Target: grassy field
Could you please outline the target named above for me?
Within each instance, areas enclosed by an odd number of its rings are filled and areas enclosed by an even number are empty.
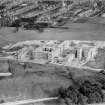
[[[15,76],[7,78],[0,80],[0,97],[1,101],[3,99],[6,101],[10,101],[17,100],[33,98],[32,99],[40,98],[51,97],[54,93],[57,88],[64,87],[68,87],[72,82],[68,77],[67,73],[70,71],[70,72],[74,73],[74,78],[77,78],[83,76],[93,75],[97,72],[86,70],[82,70],[74,68],[63,67],[61,66],[51,65],[45,64],[47,65],[35,64],[30,64],[30,68],[28,67],[24,70],[23,66],[19,64],[16,62],[11,62],[13,63],[13,67],[15,71]],[[2,64],[2,61],[0,61],[0,71],[5,69],[5,72],[9,70],[7,70],[8,67],[8,64],[5,63],[7,62],[5,60]],[[55,105],[56,103],[57,102],[53,102],[49,103],[43,103],[46,105]],[[6,65],[7,65],[7,68],[6,67]],[[5,66],[3,66],[4,64]]]
[[[13,32],[13,28],[2,28],[0,31],[0,45],[5,44],[9,42],[14,42],[28,40],[69,40],[67,39],[72,40],[103,40],[104,42],[105,38],[104,36],[105,34],[105,27],[104,27],[105,25],[100,24],[96,23],[98,24],[84,23],[73,23],[65,25],[69,27],[69,29],[44,29],[46,30],[42,33],[39,33],[39,32],[32,30],[34,31],[26,30],[28,31],[24,30],[21,30],[21,28],[18,32],[14,33]]]

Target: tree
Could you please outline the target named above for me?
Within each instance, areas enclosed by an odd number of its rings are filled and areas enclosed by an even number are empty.
[[[104,96],[104,95],[100,86],[99,85],[94,83],[95,82],[91,83],[90,81],[86,80],[86,82],[85,80],[83,84],[82,82],[80,89],[79,90],[82,94],[88,98],[87,103],[90,103],[88,104],[92,103],[103,102]]]

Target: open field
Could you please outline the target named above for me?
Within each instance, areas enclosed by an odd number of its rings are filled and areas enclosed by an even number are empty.
[[[28,40],[42,40],[46,39],[51,40],[49,39],[54,40],[68,40],[66,39],[73,40],[105,40],[105,30],[104,32],[105,28],[104,25],[105,27],[105,25],[99,24],[84,23],[80,24],[82,23],[72,23],[74,24],[69,24],[69,29],[44,29],[46,30],[42,33],[40,33],[36,31],[32,31],[28,30],[29,31],[19,29],[21,30],[17,31],[19,32],[13,33],[13,29],[11,28],[4,28],[0,30],[0,43],[3,44],[1,43],[14,42]]]
[[[67,75],[68,71],[69,70],[74,73],[74,76],[75,78],[83,76],[93,75],[97,72],[85,70],[81,70],[72,68],[68,68],[68,69],[65,67],[53,65],[48,65],[34,64],[30,64],[30,68],[28,68],[24,70],[23,66],[15,62],[13,66],[16,72],[15,76],[2,79],[1,81],[0,79],[0,97],[1,101],[3,99],[6,101],[4,102],[11,101],[12,101],[24,99],[31,99],[44,98],[53,96],[53,94],[57,91],[54,91],[58,88],[63,87],[68,87],[72,82],[68,77]],[[43,103],[46,105],[55,105],[58,103],[54,102],[50,102],[52,103]],[[4,67],[2,62],[2,64],[2,69],[6,69],[5,65]],[[6,64],[6,61],[3,62],[5,62],[4,65]]]

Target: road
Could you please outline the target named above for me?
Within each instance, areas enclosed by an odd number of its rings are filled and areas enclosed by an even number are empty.
[[[50,97],[52,98],[48,98],[38,99],[31,99],[18,101],[13,102],[9,102],[0,104],[1,105],[22,105],[29,104],[38,103],[42,102],[47,101],[57,100],[59,98],[55,97]]]
[[[57,97],[53,97],[49,98],[45,98],[39,99],[34,99],[22,100],[13,102],[9,102],[0,104],[1,105],[24,105],[27,104],[25,105],[30,104],[35,104],[36,105],[38,103],[48,101],[57,100],[59,98]],[[86,104],[89,105],[105,105],[105,103],[96,103],[94,104]]]
[[[61,66],[68,66],[69,68],[69,65],[65,65],[54,63],[49,63],[45,60],[40,60],[42,61],[38,60],[33,60],[35,61],[29,60],[22,60],[16,59],[9,57],[0,57],[0,60],[10,60],[8,59],[19,62],[20,63],[27,63],[27,62],[31,63],[40,64],[51,64]],[[86,66],[75,66],[77,65],[74,66],[70,65],[70,67],[82,69],[86,69],[94,71],[101,71],[101,69],[97,69]]]

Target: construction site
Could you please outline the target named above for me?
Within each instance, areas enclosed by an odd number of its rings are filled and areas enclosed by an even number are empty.
[[[21,60],[19,61],[31,62],[35,63],[39,62],[43,64],[49,63],[54,64],[66,66],[81,67],[88,67],[85,65],[87,65],[91,62],[95,62],[95,58],[100,52],[102,48],[103,52],[105,47],[105,42],[103,41],[85,41],[67,40],[63,41],[53,40],[32,40],[30,41],[24,41],[13,44],[10,44],[3,47],[3,51],[1,53],[1,58],[3,54],[4,55],[5,55],[4,57],[8,59]],[[95,67],[98,69],[105,69],[102,67]],[[95,68],[94,66],[93,68]]]

